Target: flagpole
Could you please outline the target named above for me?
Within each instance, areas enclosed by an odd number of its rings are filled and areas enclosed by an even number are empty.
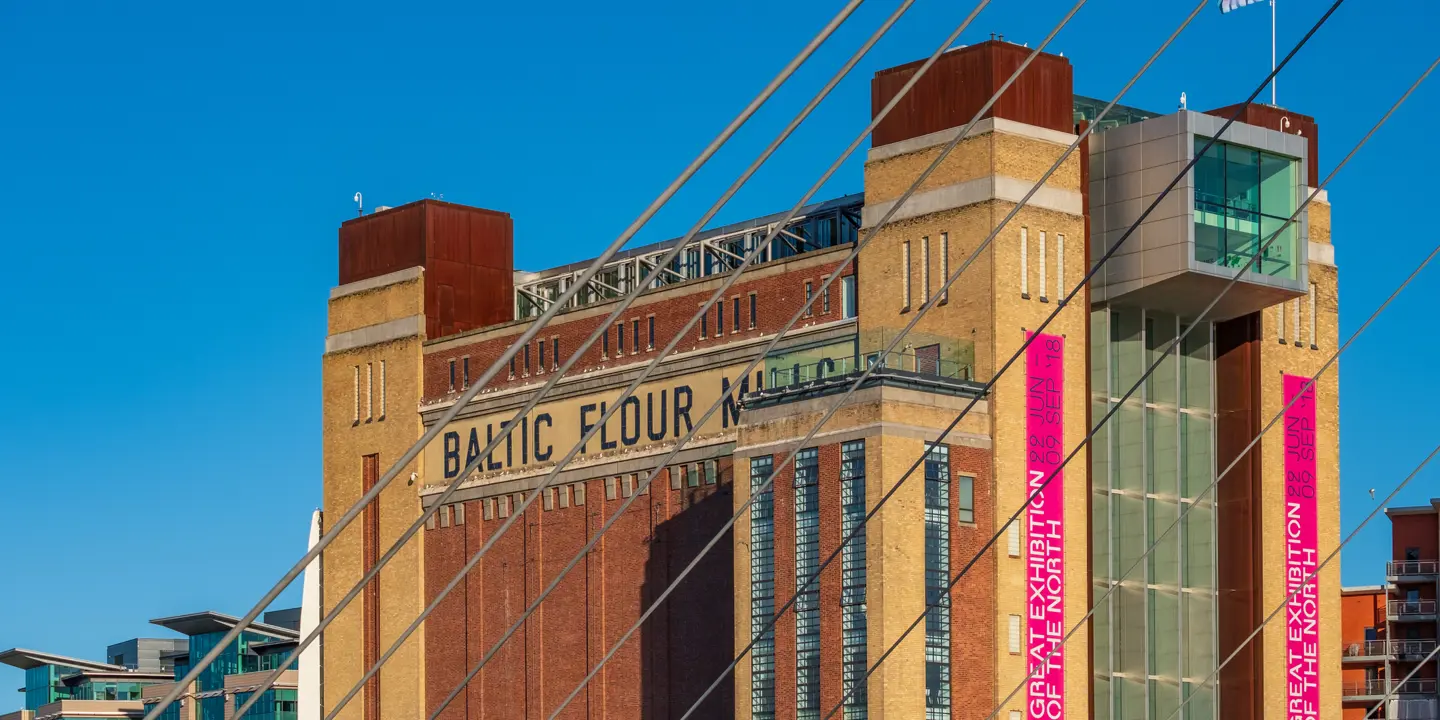
[[[1272,11],[1271,46],[1272,74],[1274,73],[1276,62],[1276,15],[1275,4],[1276,0],[1270,0],[1270,6]],[[1276,86],[1278,78],[1272,76],[1272,101],[1272,106],[1277,106],[1276,95]]]

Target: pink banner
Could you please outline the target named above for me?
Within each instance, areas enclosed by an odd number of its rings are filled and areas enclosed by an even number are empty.
[[[1040,334],[1027,349],[1026,412],[1026,460],[1027,494],[1037,494],[1028,510],[1026,527],[1027,549],[1027,670],[1032,672],[1027,688],[1027,720],[1056,720],[1064,717],[1064,657],[1062,639],[1065,632],[1064,610],[1063,537],[1064,488],[1063,475],[1059,470],[1064,456],[1063,439],[1064,337]]]
[[[1306,581],[1318,566],[1318,541],[1317,518],[1314,389],[1305,387],[1308,377],[1283,375],[1283,394],[1287,403],[1298,394],[1300,398],[1284,412],[1284,433],[1286,589],[1287,594],[1301,588],[1288,602],[1286,612],[1287,626],[1286,647],[1287,720],[1310,720],[1319,717],[1319,636],[1318,579]]]

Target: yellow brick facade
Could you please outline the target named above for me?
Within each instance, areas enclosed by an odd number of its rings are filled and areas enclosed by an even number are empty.
[[[363,495],[363,456],[376,453],[382,475],[420,435],[423,429],[416,409],[421,395],[422,331],[411,335],[328,353],[322,358],[323,424],[323,526],[326,530]],[[417,272],[404,281],[334,298],[330,303],[329,328],[331,338],[423,313],[423,275]],[[379,653],[385,651],[423,608],[423,533],[417,533],[380,573]],[[322,709],[327,713],[364,673],[363,595],[350,603],[324,634]],[[386,664],[380,674],[382,718],[423,716],[423,626]],[[346,527],[322,555],[322,613],[327,613],[362,576],[362,515]],[[421,513],[417,492],[424,474],[419,459],[406,468],[379,496],[380,527],[378,555],[388,549]],[[363,720],[366,699],[363,691],[347,704],[338,718]]]

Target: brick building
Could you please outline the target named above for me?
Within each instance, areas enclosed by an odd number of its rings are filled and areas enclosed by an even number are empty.
[[[562,718],[677,718],[881,497],[899,485],[852,543],[696,717],[820,718],[923,611],[923,631],[910,634],[846,706],[845,718],[982,718],[1027,672],[1029,659],[1107,588],[1117,588],[1110,602],[1003,715],[1061,711],[1079,718],[1162,718],[1193,693],[1186,718],[1283,718],[1296,701],[1337,719],[1340,706],[1340,601],[1337,572],[1304,596],[1318,628],[1310,700],[1287,698],[1285,635],[1267,633],[1221,673],[1218,688],[1198,685],[1287,592],[1287,562],[1303,539],[1287,535],[1287,438],[1275,432],[1244,458],[1212,497],[1200,493],[1286,400],[1283,376],[1312,374],[1335,348],[1337,275],[1323,193],[1214,311],[1198,325],[1194,319],[1265,237],[1296,209],[1314,172],[1318,133],[1313,120],[1269,106],[1250,106],[1102,272],[1070,301],[1023,361],[985,393],[985,384],[1234,110],[1166,114],[1121,107],[1068,159],[896,350],[879,354],[1104,105],[1074,93],[1067,59],[1042,54],[918,191],[878,232],[851,269],[839,262],[1029,52],[996,40],[948,52],[876,132],[864,171],[864,192],[807,206],[467,577],[341,717],[368,720],[427,716],[622,502],[639,494],[628,511],[446,711],[443,718],[545,718],[773,469],[777,480],[563,714]],[[669,267],[655,267],[674,241],[628,250],[618,256],[490,383],[324,555],[324,606],[330,608],[639,282],[648,288],[326,634],[324,682],[327,712],[780,219],[778,214],[705,231]],[[512,222],[507,214],[426,200],[347,221],[340,228],[340,283],[332,292],[324,363],[325,513],[337,517],[578,277],[586,262],[535,272],[513,270]],[[1338,381],[1333,373],[1317,385],[1305,442],[1314,445],[1304,552],[1323,554],[1338,544]],[[1070,448],[1113,406],[1120,407],[1096,440],[945,599],[940,589],[1025,500],[1048,454],[1026,448]],[[839,394],[868,363],[881,367],[809,444],[797,445]],[[644,473],[722,397],[730,398],[648,488]],[[821,294],[753,376],[742,370],[808,297]],[[878,111],[916,69],[918,62],[876,73],[872,106]],[[1185,507],[1194,509],[1147,563],[1122,579],[1141,552]],[[974,399],[974,410],[901,486],[929,442]],[[1140,394],[1120,399],[1150,361],[1161,363]],[[1195,325],[1177,353],[1160,353],[1176,336]]]
[[[1391,559],[1386,562],[1385,585],[1345,588],[1342,593],[1343,697],[1345,720],[1364,719],[1389,691],[1394,693],[1391,700],[1374,717],[1431,720],[1440,716],[1437,700],[1437,658],[1426,659],[1435,648],[1439,630],[1436,608],[1437,585],[1440,581],[1440,498],[1424,506],[1387,508],[1392,534]],[[1400,682],[1413,671],[1417,671],[1409,681]]]

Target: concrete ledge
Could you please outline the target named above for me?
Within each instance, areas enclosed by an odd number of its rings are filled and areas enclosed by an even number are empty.
[[[889,222],[893,222],[959,208],[992,200],[1001,200],[1018,204],[1035,184],[1007,176],[994,175],[938,188],[912,195]],[[1027,202],[1027,206],[1061,212],[1079,216],[1083,214],[1082,194],[1078,191],[1043,187]],[[862,211],[862,228],[871,228],[887,213],[896,201],[889,201],[865,206]]]
[[[977,122],[969,135],[971,138],[994,132],[1025,137],[1068,147],[1076,139],[1076,135],[1025,124],[1010,120],[991,117]],[[867,153],[867,162],[884,160],[948,143],[965,127],[959,126],[873,148]]]
[[[327,337],[325,355],[333,354],[410,337],[423,336],[425,325],[425,315],[414,315],[356,329]]]
[[[1313,193],[1316,193],[1312,203],[1319,203],[1329,205],[1328,196],[1328,189],[1320,189],[1317,194],[1314,187],[1308,187],[1304,189],[1302,200],[1306,197]]]
[[[330,292],[330,300],[378,289],[391,285],[419,279],[423,274],[423,267],[417,266],[350,283],[332,288]]]
[[[1333,244],[1308,241],[1308,263],[1325,265],[1335,267],[1334,248]]]

